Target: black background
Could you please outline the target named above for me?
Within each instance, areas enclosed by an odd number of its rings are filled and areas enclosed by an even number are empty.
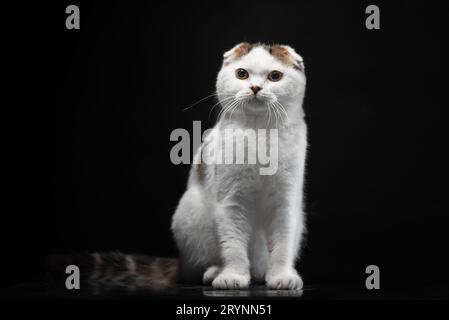
[[[372,264],[380,266],[382,288],[391,290],[432,289],[447,282],[447,183],[443,176],[446,135],[446,76],[443,72],[444,10],[438,3],[406,1],[393,2],[331,1],[150,2],[64,2],[16,8],[14,14],[31,13],[34,17],[9,23],[13,45],[7,48],[13,55],[6,63],[15,70],[8,92],[12,97],[4,114],[6,133],[5,155],[6,187],[2,227],[2,262],[1,283],[8,284],[38,279],[43,273],[42,261],[47,254],[112,249],[163,256],[176,256],[176,249],[169,229],[171,216],[185,188],[189,165],[175,166],[170,161],[170,132],[177,127],[192,131],[192,120],[201,120],[204,129],[213,125],[214,118],[208,119],[209,108],[216,102],[210,99],[188,110],[182,110],[213,91],[223,52],[242,41],[291,44],[305,59],[308,81],[305,103],[310,142],[306,182],[308,233],[299,267],[306,284],[346,283],[364,288],[366,266]],[[370,31],[365,28],[365,9],[368,4],[378,4],[381,11],[381,30]],[[66,30],[65,25],[65,6],[78,4],[81,11],[81,30]],[[14,36],[16,30],[22,31],[24,35]]]

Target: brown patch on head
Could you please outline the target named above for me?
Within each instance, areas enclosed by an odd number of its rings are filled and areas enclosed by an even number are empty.
[[[276,44],[270,44],[256,43],[252,44],[245,42],[236,46],[232,49],[228,51],[224,54],[224,65],[233,60],[239,59],[248,54],[253,48],[261,47],[267,51],[275,58],[284,64],[292,67],[301,71],[304,71],[304,65],[301,57],[294,52],[294,50],[287,46]]]
[[[234,54],[235,58],[240,58],[249,53],[253,46],[252,44],[248,43],[244,42],[246,43],[243,43],[234,50]]]
[[[268,50],[271,55],[282,62],[282,63],[298,68],[297,64],[294,59],[290,54],[288,50],[284,47],[279,45],[271,45]]]
[[[255,45],[245,42],[235,46],[235,47],[230,50],[224,53],[223,57],[224,59],[224,64],[228,63],[232,60],[238,59],[244,56],[249,53],[254,46]]]

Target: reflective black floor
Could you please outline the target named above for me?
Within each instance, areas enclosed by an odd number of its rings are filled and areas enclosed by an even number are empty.
[[[0,299],[28,300],[57,299],[84,299],[138,299],[161,300],[212,300],[235,299],[279,299],[324,300],[342,299],[357,300],[395,299],[447,299],[447,287],[439,286],[401,290],[368,290],[364,288],[344,285],[309,285],[300,290],[269,290],[263,286],[252,286],[247,290],[214,290],[209,286],[178,286],[160,290],[105,287],[97,288],[82,283],[79,290],[67,290],[63,281],[41,281],[16,285],[0,289]]]

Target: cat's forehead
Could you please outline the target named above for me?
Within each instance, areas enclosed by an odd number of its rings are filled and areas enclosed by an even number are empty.
[[[283,66],[297,68],[301,67],[302,59],[291,47],[280,45],[269,45],[257,43],[258,44],[241,43],[224,54],[224,64],[238,63],[250,65],[256,68],[271,65]]]
[[[235,62],[255,69],[263,69],[267,68],[270,69],[270,67],[274,66],[278,67],[282,65],[282,63],[270,54],[266,49],[260,46],[253,49],[245,55]]]

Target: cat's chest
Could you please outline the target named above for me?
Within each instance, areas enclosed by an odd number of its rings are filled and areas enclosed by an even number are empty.
[[[266,128],[255,126],[250,126],[246,123],[243,124],[235,123],[223,125],[220,128],[220,137],[222,142],[228,142],[227,144],[223,144],[223,147],[235,145],[236,142],[240,142],[244,144],[245,149],[260,151],[269,151],[270,148],[281,152],[285,155],[291,154],[294,150],[293,146],[297,145],[303,134],[302,132],[302,128],[295,127],[289,128]]]

